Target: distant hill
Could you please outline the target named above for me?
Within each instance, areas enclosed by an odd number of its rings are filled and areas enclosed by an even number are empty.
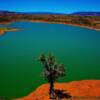
[[[65,13],[58,13],[54,12],[56,13],[50,12],[16,12],[8,11],[4,11],[0,10],[0,14],[51,14],[49,15],[53,14],[62,15]]]
[[[100,12],[76,12],[71,14],[71,15],[75,15],[88,16],[100,16]]]
[[[16,12],[6,11],[0,10],[0,14],[9,13],[14,13]]]
[[[87,16],[100,16],[100,12],[77,12],[69,14],[65,13],[58,13],[54,12],[56,13],[52,12],[18,12],[8,11],[4,11],[0,10],[0,15],[9,15],[13,14],[11,15],[22,14],[32,14],[30,15],[38,14],[51,15],[74,15]]]
[[[0,10],[0,15],[7,15],[14,14],[18,14],[16,12],[6,11],[4,11]]]
[[[59,15],[65,15],[65,13],[58,13],[54,12],[56,13],[50,12],[18,12],[16,13],[23,14],[42,14],[49,15],[47,14],[52,15],[56,15],[54,14]]]

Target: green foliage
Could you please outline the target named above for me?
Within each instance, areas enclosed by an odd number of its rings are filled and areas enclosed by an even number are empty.
[[[63,76],[65,76],[65,72],[64,65],[62,64],[57,64],[54,56],[53,55],[49,55],[47,58],[43,53],[39,58],[39,59],[42,63],[45,68],[44,72],[42,73],[43,77],[49,81],[50,81],[51,78],[54,83],[58,78],[59,78]],[[50,78],[50,79],[49,80],[49,78]]]

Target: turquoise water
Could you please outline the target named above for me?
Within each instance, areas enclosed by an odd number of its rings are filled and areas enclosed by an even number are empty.
[[[37,23],[25,22],[17,22],[7,25],[0,25],[0,26],[4,26],[18,28],[22,29],[20,31],[12,32],[8,32],[4,35],[0,37],[0,97],[15,98],[24,96],[33,91],[40,85],[47,82],[40,76],[40,75],[43,70],[43,68],[38,60],[38,56],[42,53],[48,54],[50,53],[54,54],[57,59],[58,62],[64,64],[66,69],[67,76],[58,80],[61,82],[65,82],[77,80],[94,79],[100,79],[100,32],[83,28],[71,26],[60,24]]]

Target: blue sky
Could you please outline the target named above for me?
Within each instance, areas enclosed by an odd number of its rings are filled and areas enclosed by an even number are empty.
[[[100,11],[100,0],[0,0],[0,10],[7,10],[11,11],[24,12],[49,12],[64,13],[69,13],[81,11]]]

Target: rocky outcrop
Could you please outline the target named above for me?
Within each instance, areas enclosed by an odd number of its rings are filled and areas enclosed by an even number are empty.
[[[55,88],[58,93],[58,94],[62,94],[62,96],[60,100],[100,100],[100,80],[85,80],[81,81],[75,81],[67,83],[55,83]],[[48,95],[49,89],[49,84],[44,84],[42,85],[38,88],[32,93],[25,97],[18,99],[16,100],[50,100],[49,97],[49,93]]]

